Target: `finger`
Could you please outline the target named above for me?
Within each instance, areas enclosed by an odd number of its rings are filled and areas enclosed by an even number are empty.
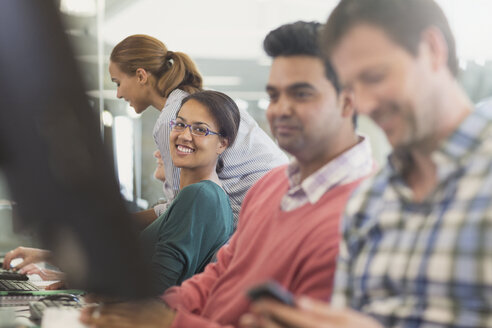
[[[38,269],[39,268],[34,268],[26,270],[24,268],[18,271],[21,273],[29,275],[36,274],[37,274],[44,280],[46,279],[42,276],[46,276],[45,275],[42,270]]]
[[[46,269],[42,271],[44,272],[45,278],[42,279],[49,280],[65,280],[65,274],[62,272],[55,271]]]
[[[296,301],[296,305],[301,309],[308,313],[315,318],[322,321],[329,322],[334,325],[342,324],[352,317],[349,309],[343,309],[335,308],[331,307],[328,303],[310,298],[306,297],[301,297]]]
[[[39,275],[40,276],[42,280],[55,280],[50,274],[43,270],[36,270],[39,272],[34,272],[34,273]]]
[[[241,327],[246,328],[259,328],[259,321],[256,316],[250,313],[248,313],[243,315],[242,315],[239,322]]]
[[[372,318],[355,311],[348,308],[344,309],[334,308],[328,305],[327,303],[316,300],[310,299],[306,297],[301,297],[296,303],[300,309],[306,313],[309,313],[312,320],[312,322],[323,322],[322,327],[354,327],[377,328],[381,328],[380,324]]]
[[[262,316],[257,316],[253,314],[244,314],[240,319],[240,323],[241,327],[248,328],[283,328],[287,326],[283,326],[279,323],[274,321],[269,319],[269,318]]]
[[[23,267],[22,270],[18,270],[20,271],[24,271],[29,270],[36,267],[35,265],[31,263],[32,264],[29,264]]]
[[[30,275],[35,274],[39,275],[43,280],[45,279],[44,276],[46,276],[46,272],[44,272],[44,270],[36,266],[27,266],[19,270],[19,273],[24,274]]]
[[[10,252],[8,252],[4,255],[2,268],[5,269],[10,269],[10,263],[11,259],[9,255]]]
[[[317,315],[303,309],[299,309],[284,305],[277,302],[265,300],[254,304],[252,308],[254,312],[262,314],[265,318],[271,318],[287,327],[319,328],[328,328],[337,327],[328,320],[325,320],[325,318],[321,318]]]
[[[38,269],[39,271],[39,269],[35,264],[31,263],[32,264],[27,264],[27,265],[20,269],[19,268],[19,273],[24,274],[28,274],[26,273],[32,270]]]
[[[8,257],[7,259],[7,254],[6,254],[3,260],[3,263],[2,268],[7,270],[10,269],[10,263],[11,261]]]
[[[53,271],[45,269],[34,269],[30,271],[33,273],[27,273],[30,274],[38,274],[41,278],[43,280],[60,280],[58,277]]]
[[[62,272],[46,269],[39,268],[37,265],[35,265],[31,267],[24,273],[29,274],[37,274],[44,280],[65,280],[65,274]],[[21,270],[26,270],[27,267],[23,269]]]
[[[16,248],[16,249],[9,251],[4,257],[4,259],[3,268],[8,269],[10,269],[10,265],[12,260],[17,257],[18,257],[19,248]]]
[[[308,297],[301,297],[296,301],[296,305],[300,308],[313,313],[323,315],[335,315],[339,312],[337,309],[331,308],[329,304],[325,302],[317,300],[312,299]]]

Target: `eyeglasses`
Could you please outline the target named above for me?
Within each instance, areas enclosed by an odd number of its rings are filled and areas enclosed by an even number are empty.
[[[215,135],[222,136],[220,133],[214,132],[210,130],[203,124],[188,124],[174,120],[171,120],[169,124],[170,124],[171,129],[177,132],[182,132],[187,128],[189,128],[192,135],[199,136]]]

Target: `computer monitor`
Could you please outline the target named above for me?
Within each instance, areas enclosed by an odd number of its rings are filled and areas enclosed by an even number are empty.
[[[149,295],[148,278],[148,267],[141,257],[136,234],[120,194],[113,166],[102,142],[97,115],[89,106],[75,61],[54,2],[50,1],[15,0],[0,2],[0,167],[4,171],[11,195],[18,205],[18,214],[26,224],[36,227],[43,245],[52,250],[61,268],[66,271],[70,287],[111,296],[136,297]]]

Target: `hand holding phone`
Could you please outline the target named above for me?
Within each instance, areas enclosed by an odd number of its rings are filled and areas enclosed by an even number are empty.
[[[266,282],[253,287],[254,288],[249,289],[247,293],[249,298],[253,301],[256,301],[262,298],[269,298],[290,306],[295,306],[295,301],[294,297],[291,293],[278,283],[274,280],[270,280]]]

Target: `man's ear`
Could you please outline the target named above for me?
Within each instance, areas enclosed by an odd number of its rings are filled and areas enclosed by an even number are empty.
[[[229,144],[229,143],[228,139],[223,137],[219,137],[219,144],[217,148],[217,154],[219,155],[223,153],[227,148]]]
[[[353,92],[349,90],[342,90],[340,93],[339,97],[340,105],[341,105],[342,117],[351,117],[354,115],[355,109],[355,97]]]
[[[427,52],[429,56],[432,67],[434,70],[438,70],[443,67],[447,67],[448,60],[449,54],[449,50],[448,45],[442,32],[439,28],[435,27],[429,27],[422,32],[421,39],[421,43],[419,47],[419,55],[421,55],[425,52]]]
[[[136,74],[138,83],[143,84],[147,83],[147,82],[149,78],[149,74],[146,70],[142,68],[138,68],[136,71]]]

